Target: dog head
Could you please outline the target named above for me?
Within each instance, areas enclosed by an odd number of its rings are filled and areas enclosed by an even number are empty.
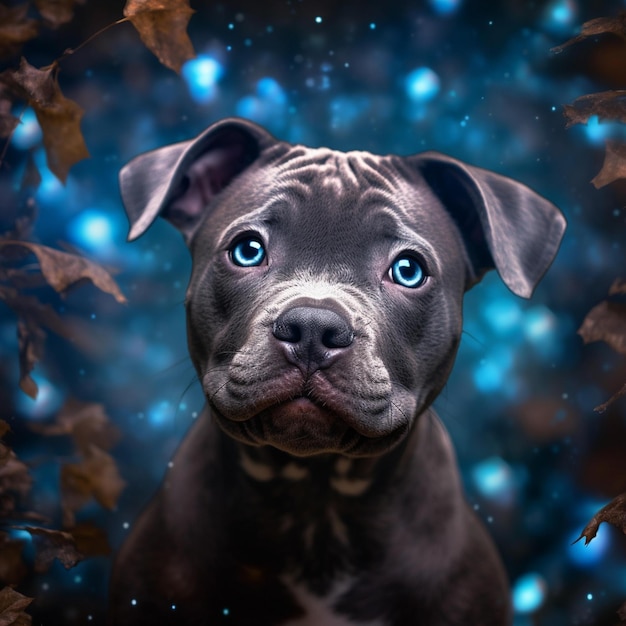
[[[405,438],[415,420],[439,394],[450,372],[461,336],[463,293],[494,267],[512,292],[528,298],[556,254],[566,223],[557,208],[523,184],[432,151],[407,157],[308,148],[278,141],[261,128],[244,120],[228,119],[213,125],[194,140],[171,145],[139,156],[122,169],[119,182],[131,226],[129,240],[139,237],[159,214],[180,229],[192,253],[193,268],[186,298],[189,350],[211,410],[222,429],[238,441],[253,445],[269,445],[299,456],[332,452],[352,456],[371,456],[383,453]]]

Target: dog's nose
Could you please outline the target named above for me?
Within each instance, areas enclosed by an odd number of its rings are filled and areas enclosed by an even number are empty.
[[[349,323],[339,314],[329,309],[309,306],[297,306],[283,312],[274,322],[272,331],[275,338],[284,345],[287,360],[300,368],[307,373],[330,366],[352,344],[355,334]]]

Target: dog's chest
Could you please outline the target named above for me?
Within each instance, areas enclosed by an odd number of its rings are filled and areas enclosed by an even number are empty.
[[[377,542],[368,540],[363,533],[363,519],[371,517],[363,512],[358,504],[359,497],[372,488],[372,479],[353,472],[352,462],[344,458],[335,463],[332,471],[327,478],[328,492],[324,494],[311,489],[315,472],[311,467],[292,461],[278,467],[265,464],[253,451],[240,455],[241,467],[252,483],[257,501],[270,506],[268,510],[252,506],[260,513],[255,519],[256,530],[264,535],[264,544],[270,547],[270,557],[279,575],[279,583],[287,592],[299,615],[285,622],[285,626],[385,626],[385,622],[375,619],[351,619],[352,608],[357,614],[359,607],[353,607],[344,601],[359,585],[357,573],[371,558]],[[269,524],[262,522],[267,517]]]
[[[323,596],[314,595],[304,586],[284,576],[283,582],[299,607],[305,612],[303,616],[286,622],[284,626],[386,626],[382,620],[368,621],[354,621],[345,616],[340,614],[333,608],[338,599],[353,583],[353,579],[347,578],[337,582],[327,595]]]

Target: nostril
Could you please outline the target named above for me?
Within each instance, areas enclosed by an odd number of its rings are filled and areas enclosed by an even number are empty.
[[[354,333],[347,324],[343,323],[342,324],[330,327],[325,330],[322,335],[322,344],[329,349],[336,348],[342,348],[350,346],[354,338]]]
[[[273,326],[273,334],[276,339],[291,343],[299,343],[302,339],[302,331],[300,326],[295,323],[286,321],[283,319],[278,319]]]

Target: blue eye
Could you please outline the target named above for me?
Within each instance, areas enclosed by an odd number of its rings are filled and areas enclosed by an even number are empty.
[[[411,288],[416,288],[422,285],[426,279],[426,274],[421,264],[412,256],[407,254],[403,254],[396,259],[391,266],[389,272],[390,278],[396,283],[404,287]]]
[[[243,267],[252,267],[261,265],[266,255],[265,249],[261,241],[257,238],[252,236],[241,240],[230,250],[230,258],[234,264]]]

